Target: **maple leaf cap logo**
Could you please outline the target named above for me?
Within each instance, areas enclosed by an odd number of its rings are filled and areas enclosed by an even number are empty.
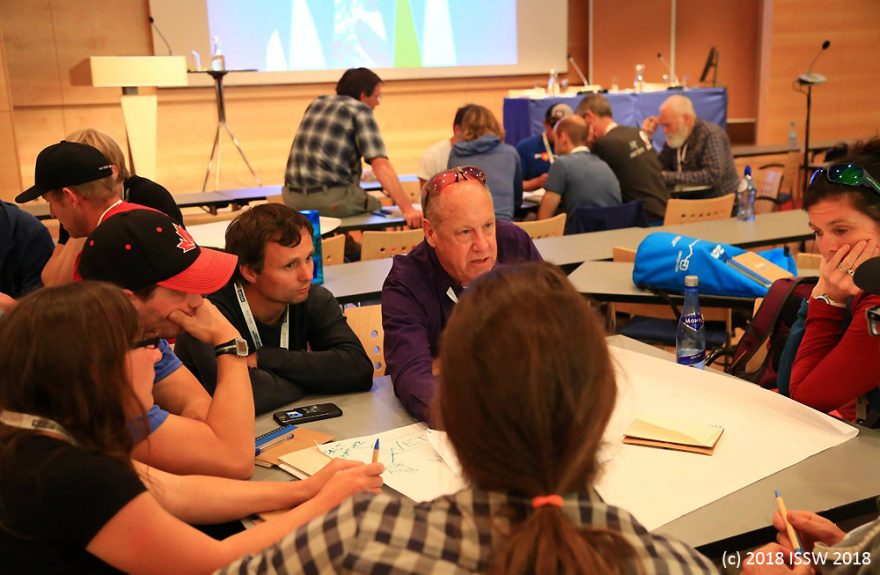
[[[183,227],[176,223],[174,225],[175,232],[181,240],[176,247],[180,248],[184,254],[198,247],[197,245],[191,236]]]

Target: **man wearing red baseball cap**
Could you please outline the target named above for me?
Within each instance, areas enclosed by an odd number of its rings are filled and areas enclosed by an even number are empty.
[[[157,364],[153,390],[155,404],[147,415],[148,441],[144,441],[143,422],[131,422],[132,432],[136,437],[135,458],[158,468],[180,474],[197,473],[242,478],[248,478],[253,470],[254,446],[254,402],[247,367],[247,344],[238,331],[202,294],[215,292],[228,282],[237,264],[236,256],[198,246],[184,228],[164,214],[151,210],[135,210],[119,214],[103,222],[86,239],[79,265],[79,272],[83,279],[111,282],[123,289],[137,310],[143,324],[145,338],[156,337],[163,356]],[[214,348],[217,359],[217,384],[213,399],[174,354],[165,338],[175,337],[183,331]]]

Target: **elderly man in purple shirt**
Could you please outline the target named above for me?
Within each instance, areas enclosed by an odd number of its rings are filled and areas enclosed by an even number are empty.
[[[496,264],[507,264],[542,260],[528,235],[512,223],[495,220],[493,202],[483,172],[474,166],[464,166],[442,172],[434,176],[425,186],[422,197],[425,240],[407,255],[395,257],[391,270],[383,286],[382,303],[385,355],[388,371],[392,378],[396,394],[406,408],[416,417],[427,421],[436,380],[434,360],[439,351],[440,336],[458,298],[470,282],[494,268]]]

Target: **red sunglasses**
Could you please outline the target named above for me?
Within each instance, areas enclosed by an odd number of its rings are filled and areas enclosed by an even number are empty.
[[[427,212],[427,206],[431,196],[437,194],[447,187],[462,180],[475,180],[486,186],[487,179],[485,174],[479,167],[473,166],[462,166],[449,169],[435,174],[425,185],[423,189],[423,197],[422,206],[423,212]]]

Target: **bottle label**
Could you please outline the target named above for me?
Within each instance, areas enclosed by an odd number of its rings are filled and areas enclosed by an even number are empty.
[[[682,365],[689,366],[694,366],[702,368],[704,366],[705,356],[705,351],[701,351],[694,354],[688,355],[682,355],[677,357],[677,363]]]
[[[695,331],[698,331],[703,328],[704,324],[704,320],[702,314],[688,314],[681,316],[681,322],[686,326]]]

